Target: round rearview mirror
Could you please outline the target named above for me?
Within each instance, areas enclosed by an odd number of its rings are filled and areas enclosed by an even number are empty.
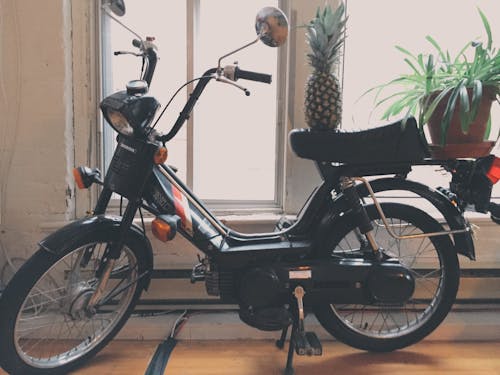
[[[255,25],[256,32],[262,42],[267,45],[273,47],[278,47],[285,43],[288,35],[288,30],[289,30],[287,17],[280,9],[273,7],[264,7],[257,13]]]
[[[120,17],[124,15],[126,10],[124,0],[103,0],[103,1],[102,5],[106,8],[113,12],[116,16],[120,16]]]

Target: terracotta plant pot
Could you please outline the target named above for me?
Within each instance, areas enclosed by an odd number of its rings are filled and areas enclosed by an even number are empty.
[[[484,87],[481,101],[479,105],[477,116],[470,126],[468,133],[463,133],[461,128],[460,113],[460,103],[458,99],[447,133],[445,146],[441,146],[441,126],[442,120],[448,101],[450,94],[446,95],[437,106],[429,120],[428,124],[431,140],[430,150],[433,157],[441,159],[463,158],[468,157],[476,158],[488,155],[495,143],[484,140],[492,103],[495,99],[495,90],[491,87]],[[472,93],[472,89],[468,89],[469,99],[471,103]],[[431,100],[439,94],[438,91],[431,96]]]

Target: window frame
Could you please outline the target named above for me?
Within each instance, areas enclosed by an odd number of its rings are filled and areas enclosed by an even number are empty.
[[[284,211],[285,187],[286,133],[288,93],[288,68],[289,42],[277,50],[277,77],[273,77],[277,83],[276,103],[277,107],[276,116],[276,139],[275,150],[276,154],[274,188],[274,200],[239,200],[203,199],[204,202],[215,214],[280,213]],[[106,78],[111,76],[111,54],[105,51],[110,51],[110,40],[106,37],[109,33],[109,22],[114,22],[99,9],[99,52],[101,67],[99,79],[101,96],[111,93],[111,80]],[[186,15],[187,59],[186,82],[194,78],[195,62],[195,53],[197,41],[197,28],[199,18],[200,0],[186,0]],[[192,189],[194,177],[194,129],[195,113],[193,112],[185,124],[187,133],[186,160],[186,185]],[[98,114],[102,131],[101,166],[105,172],[114,152],[116,135],[113,129],[105,124],[102,116]],[[278,0],[278,5],[289,17],[290,13],[290,0]],[[188,95],[194,90],[195,82],[187,85],[185,91]],[[119,203],[117,199],[113,199],[110,205],[112,207],[118,207]]]

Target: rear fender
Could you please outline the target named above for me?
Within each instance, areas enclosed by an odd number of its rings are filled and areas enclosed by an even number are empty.
[[[410,191],[430,202],[442,215],[448,224],[451,230],[461,230],[466,228],[468,224],[459,208],[451,202],[447,196],[440,192],[420,183],[400,178],[382,178],[369,182],[375,193],[384,191],[397,190]],[[475,260],[475,250],[471,231],[453,235],[455,249],[458,253],[467,257],[472,260]],[[358,193],[360,197],[368,197],[369,193],[365,185],[358,185]]]
[[[39,244],[45,251],[56,255],[60,254],[90,233],[99,232],[105,233],[111,235],[111,240],[116,240],[120,232],[119,229],[121,222],[121,217],[106,215],[99,215],[81,219],[73,222],[59,229],[42,240]],[[144,269],[149,272],[145,277],[145,290],[149,286],[151,275],[153,268],[153,253],[151,244],[149,240],[144,234],[141,229],[135,226],[131,226],[127,234],[128,237],[126,241],[142,252],[139,261],[144,263]]]
[[[442,215],[448,224],[451,230],[461,230],[467,227],[467,223],[458,207],[452,203],[448,197],[439,191],[417,182],[391,177],[393,178],[383,178],[371,181],[370,184],[375,193],[384,191],[397,190],[410,191],[430,202]],[[329,208],[328,212],[324,215],[319,227],[317,238],[321,239],[328,234],[336,220],[350,209],[343,195],[339,194],[335,199]],[[472,260],[475,260],[475,250],[471,232],[453,234],[455,251],[460,254],[465,256]],[[361,198],[365,198],[369,196],[368,190],[364,184],[359,184],[357,188],[358,193]]]

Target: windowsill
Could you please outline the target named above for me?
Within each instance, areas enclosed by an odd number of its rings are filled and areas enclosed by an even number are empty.
[[[230,227],[235,226],[249,226],[274,225],[281,217],[285,216],[292,219],[295,218],[295,215],[283,215],[275,213],[252,213],[250,214],[239,214],[217,215],[217,218]],[[466,212],[465,217],[473,224],[480,225],[488,225],[495,226],[498,225],[491,221],[489,214],[482,214],[474,212]],[[71,222],[72,221],[56,221],[52,222],[44,222],[39,225],[42,232],[49,233],[58,229]],[[153,219],[152,217],[145,217],[144,220],[146,228],[149,228]],[[140,218],[136,218],[135,223],[139,225],[141,224]],[[111,215],[117,215],[116,213]]]

